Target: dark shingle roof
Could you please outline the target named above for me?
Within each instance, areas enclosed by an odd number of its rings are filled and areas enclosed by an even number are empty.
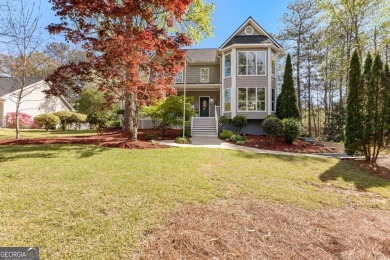
[[[21,88],[18,82],[15,78],[7,77],[0,77],[0,97],[11,93]],[[28,77],[25,85],[28,86],[34,84],[43,80],[43,78],[37,77],[30,77],[29,79]]]
[[[214,48],[216,49],[188,49],[186,50],[186,54],[188,58],[190,63],[204,64],[213,63],[217,63],[218,61],[217,57],[218,53],[218,49]]]
[[[268,36],[262,35],[238,35],[236,36],[235,36],[227,43],[225,47],[227,47],[234,44],[256,44],[261,43],[266,41],[270,41],[270,39]]]

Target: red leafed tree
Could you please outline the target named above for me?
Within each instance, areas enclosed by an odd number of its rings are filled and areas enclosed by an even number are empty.
[[[64,33],[67,41],[77,44],[81,44],[87,55],[87,61],[73,63],[60,67],[46,79],[51,85],[48,95],[59,95],[65,93],[70,85],[76,92],[81,90],[81,86],[77,82],[87,83],[92,82],[98,86],[105,94],[108,102],[122,101],[125,109],[124,118],[124,129],[131,139],[137,139],[137,130],[140,107],[144,104],[163,97],[167,94],[172,94],[175,90],[169,87],[174,75],[183,68],[185,52],[180,49],[191,44],[191,40],[186,33],[172,33],[174,26],[181,22],[192,1],[193,0],[109,0],[105,1],[97,0],[50,0],[57,15],[61,17],[61,23],[48,26],[49,31],[54,34]]]

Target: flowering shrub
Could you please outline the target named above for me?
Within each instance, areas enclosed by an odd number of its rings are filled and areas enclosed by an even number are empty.
[[[33,128],[34,124],[34,122],[33,117],[27,114],[23,113],[19,113],[19,127],[22,128]],[[16,113],[14,112],[10,112],[6,114],[6,127],[9,128],[16,128]]]

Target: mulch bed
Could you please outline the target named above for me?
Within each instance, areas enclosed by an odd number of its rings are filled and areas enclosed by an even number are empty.
[[[308,210],[292,206],[273,204],[251,200],[238,200],[233,203],[222,201],[214,205],[187,205],[177,211],[168,222],[148,235],[141,245],[136,258],[145,259],[390,259],[390,212],[374,209],[357,209],[353,208]]]
[[[13,139],[0,139],[0,145],[27,145],[50,144],[79,144],[98,145],[106,147],[120,148],[127,149],[146,149],[165,148],[169,148],[169,146],[146,140],[146,136],[151,133],[158,134],[160,133],[156,130],[139,130],[138,135],[138,141],[133,141],[129,140],[120,130],[116,129],[109,129],[103,133],[103,135],[78,136],[58,137],[33,138]],[[168,140],[173,139],[180,135],[180,130],[168,130],[164,138]]]
[[[282,137],[276,137],[273,145],[269,144],[268,139],[267,141],[267,136],[251,135],[246,135],[246,141],[245,146],[250,147],[261,149],[281,151],[285,152],[304,153],[308,153],[312,154],[319,153],[337,153],[337,150],[331,147],[323,147],[311,144],[310,143],[298,140],[295,141],[291,144],[286,143]]]
[[[345,160],[348,162],[360,168],[365,169],[376,175],[381,178],[385,179],[390,180],[390,157],[382,157],[384,158],[379,158],[376,165],[369,163],[362,159],[353,159]]]

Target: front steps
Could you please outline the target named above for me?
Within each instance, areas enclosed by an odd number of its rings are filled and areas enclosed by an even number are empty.
[[[193,119],[192,132],[192,136],[214,136],[214,137],[218,136],[217,133],[215,119],[214,117],[194,117]]]

